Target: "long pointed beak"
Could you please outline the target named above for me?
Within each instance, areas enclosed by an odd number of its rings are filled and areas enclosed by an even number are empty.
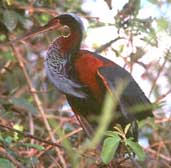
[[[57,18],[55,18],[51,20],[50,19],[49,23],[44,26],[36,28],[35,30],[31,31],[20,37],[10,41],[7,43],[11,44],[15,43],[19,41],[25,40],[38,34],[43,33],[49,31],[51,31],[55,29],[58,29],[62,26]]]

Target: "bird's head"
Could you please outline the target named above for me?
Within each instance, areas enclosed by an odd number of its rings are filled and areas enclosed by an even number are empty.
[[[72,30],[70,31],[74,30],[73,31],[80,29],[82,32],[84,28],[83,29],[83,24],[80,18],[80,16],[79,18],[76,14],[70,13],[66,13],[68,14],[63,14],[58,16],[55,18],[53,19],[57,19],[61,25],[66,25]]]
[[[14,42],[25,40],[40,33],[42,33],[56,29],[56,30],[59,29],[64,26],[68,26],[70,29],[71,33],[75,31],[79,32],[81,35],[82,36],[83,31],[84,27],[83,29],[83,24],[80,18],[75,14],[71,13],[66,13],[68,14],[63,14],[59,15],[56,17],[52,19],[45,25],[41,27],[39,27],[35,30],[31,31],[27,33],[23,36],[11,41],[10,43],[16,43]]]

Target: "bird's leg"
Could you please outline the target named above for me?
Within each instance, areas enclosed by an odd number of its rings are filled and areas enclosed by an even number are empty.
[[[81,126],[89,138],[91,138],[94,132],[93,129],[86,119],[82,116],[79,115],[75,113],[75,115]]]
[[[119,104],[121,113],[125,119],[125,120],[127,124],[130,123],[131,125],[129,129],[128,135],[132,136],[137,143],[138,140],[138,125],[136,120],[134,116],[126,111],[126,107],[125,109],[126,106],[124,102],[124,100],[122,100],[122,97],[119,101]]]
[[[138,124],[136,120],[133,120],[131,123],[131,125],[129,131],[132,136],[133,136],[135,141],[137,142],[138,140]]]

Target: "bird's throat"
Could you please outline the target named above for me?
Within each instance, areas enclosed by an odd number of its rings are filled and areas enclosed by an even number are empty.
[[[78,52],[79,51],[82,39],[82,38],[79,33],[73,32],[70,34],[71,35],[67,37],[61,36],[59,39],[60,44],[62,52],[70,53],[74,53],[74,54]]]

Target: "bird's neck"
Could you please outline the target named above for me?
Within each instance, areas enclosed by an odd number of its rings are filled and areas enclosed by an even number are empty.
[[[76,32],[71,32],[71,33],[68,37],[64,37],[62,36],[59,38],[61,50],[64,52],[72,54],[74,54],[74,55],[79,51],[82,39],[82,35],[80,33]]]

